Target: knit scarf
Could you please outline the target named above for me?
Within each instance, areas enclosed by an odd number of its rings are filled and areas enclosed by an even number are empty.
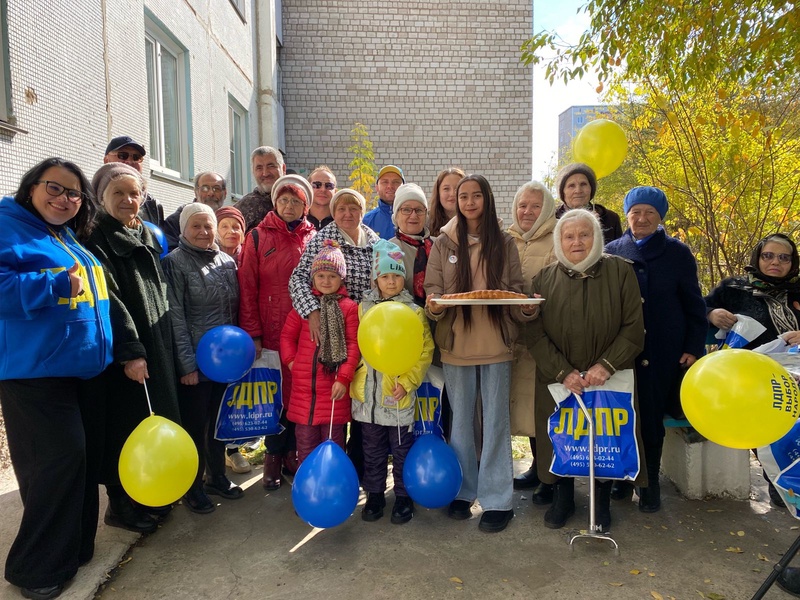
[[[320,301],[321,311],[320,318],[321,324],[320,331],[320,348],[318,358],[323,367],[323,371],[327,374],[334,374],[338,368],[347,358],[347,353],[343,315],[338,301],[345,296],[336,293],[321,295]]]
[[[755,296],[762,297],[766,304],[773,324],[777,332],[781,334],[798,329],[798,322],[796,317],[789,305],[789,288],[771,284],[752,272],[747,277],[751,293]]]
[[[409,245],[418,249],[414,260],[412,284],[414,300],[417,305],[424,306],[425,300],[424,282],[428,259],[433,243],[430,237],[420,239],[405,234],[398,230],[395,237]]]

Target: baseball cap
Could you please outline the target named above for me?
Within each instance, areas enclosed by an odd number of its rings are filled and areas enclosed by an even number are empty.
[[[146,155],[146,151],[143,145],[137,142],[129,136],[119,136],[112,139],[107,146],[105,153],[106,155],[119,149],[126,146],[131,146],[140,152],[143,156]]]
[[[392,165],[386,165],[380,169],[378,176],[376,179],[377,182],[380,178],[389,173],[394,173],[401,177],[402,182],[405,183],[405,179],[402,171],[399,167]]]

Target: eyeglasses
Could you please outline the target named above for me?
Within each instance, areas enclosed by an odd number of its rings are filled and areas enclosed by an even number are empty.
[[[412,213],[420,216],[424,215],[427,211],[427,209],[423,208],[402,207],[398,209],[399,213],[405,216],[410,216]]]
[[[62,195],[66,195],[67,200],[75,204],[81,203],[85,196],[85,194],[79,190],[67,188],[56,182],[45,180],[38,180],[37,184],[45,183],[45,190],[50,196],[57,197]]]
[[[329,182],[321,182],[315,181],[317,182],[311,182],[312,187],[315,189],[321,189],[324,185],[324,189],[332,191],[336,188],[336,184]]]
[[[304,201],[298,199],[282,197],[275,202],[279,205],[284,206],[290,205],[294,207],[301,207],[305,205]]]
[[[134,153],[125,151],[117,152],[114,153],[120,160],[125,161],[130,160],[134,162],[138,163],[143,161],[144,156],[138,153]]]
[[[783,253],[776,254],[772,252],[761,252],[760,258],[768,262],[772,261],[773,259],[777,258],[780,263],[790,263],[792,258],[791,254],[787,254]]]
[[[199,188],[201,192],[206,193],[211,192],[215,193],[219,193],[226,189],[220,186],[212,186],[204,185]]]

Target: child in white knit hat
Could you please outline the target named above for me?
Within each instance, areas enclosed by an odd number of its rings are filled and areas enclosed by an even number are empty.
[[[351,385],[352,418],[362,423],[364,466],[362,486],[367,495],[367,501],[361,513],[364,521],[375,521],[383,516],[388,455],[392,455],[395,501],[390,520],[395,524],[407,523],[413,516],[414,506],[405,489],[403,478],[404,461],[413,441],[413,429],[416,393],[431,363],[434,346],[427,319],[422,308],[416,305],[412,296],[405,288],[405,268],[403,262],[403,253],[398,246],[388,240],[379,240],[373,247],[373,262],[372,277],[377,287],[366,293],[359,309],[360,318],[380,302],[389,301],[402,302],[416,313],[423,327],[423,350],[416,365],[409,371],[393,379],[378,372],[364,361]]]

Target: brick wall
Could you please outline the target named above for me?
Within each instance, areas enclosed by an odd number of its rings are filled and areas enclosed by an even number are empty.
[[[145,7],[188,52],[190,59],[191,124],[189,142],[194,157],[182,181],[161,177],[151,169],[149,157],[145,159],[143,172],[150,180],[149,189],[164,205],[167,214],[194,197],[190,179],[196,171],[213,170],[229,176],[228,94],[232,95],[250,114],[250,139],[255,141],[257,128],[254,87],[255,80],[252,37],[252,4],[246,4],[246,20],[242,20],[229,1],[163,0],[131,1],[107,0],[50,0],[45,13],[59,18],[43,18],[40,2],[8,1],[9,57],[11,70],[12,100],[18,126],[28,132],[11,134],[0,128],[0,194],[14,192],[23,173],[41,159],[56,155],[78,162],[89,178],[100,165],[109,138],[127,133],[149,148],[148,109],[145,62]],[[104,41],[102,4],[107,8]]]
[[[510,223],[510,207],[515,190],[531,176],[531,70],[520,65],[520,44],[531,35],[531,0],[496,0],[487,2],[283,0],[284,49],[283,56],[286,141],[290,167],[306,170],[322,162],[334,168],[341,185],[349,176],[349,133],[356,121],[366,124],[374,144],[377,165],[392,163],[403,167],[407,180],[419,183],[429,194],[438,172],[449,165],[484,174],[493,186],[500,214]]]

